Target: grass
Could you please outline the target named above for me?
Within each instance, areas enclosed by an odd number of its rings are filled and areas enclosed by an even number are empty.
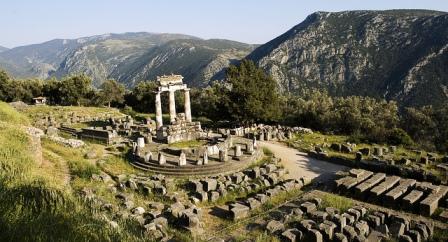
[[[354,204],[352,200],[348,198],[340,196],[333,194],[325,194],[322,198],[322,203],[321,205],[323,208],[328,207],[332,207],[338,209],[342,212],[344,212],[350,208],[354,206]]]
[[[47,139],[43,139],[42,145],[44,149],[48,150],[58,155],[63,159],[66,160],[71,174],[75,176],[82,177],[80,178],[90,179],[93,174],[99,174],[100,170],[96,165],[94,161],[86,159],[84,153],[82,149],[76,149],[63,146],[56,143],[52,141]]]
[[[30,120],[34,123],[39,120],[43,117],[51,115],[57,120],[61,120],[65,117],[70,117],[71,114],[75,114],[77,116],[91,116],[89,117],[100,116],[111,115],[115,117],[123,117],[124,115],[120,113],[118,109],[113,108],[99,107],[92,107],[70,106],[51,106],[44,105],[40,106],[29,106],[20,111],[28,116]]]
[[[386,145],[371,144],[365,143],[357,143],[352,153],[345,153],[334,151],[328,147],[333,143],[341,144],[350,142],[349,141],[351,137],[339,135],[328,135],[317,132],[310,134],[301,134],[297,135],[292,139],[286,142],[288,146],[293,147],[304,152],[309,152],[314,150],[316,146],[320,147],[331,157],[343,158],[353,160],[355,159],[355,152],[363,148],[369,148],[372,154],[374,147],[390,147]],[[403,159],[407,159],[419,161],[421,157],[426,156],[428,152],[422,151],[421,155],[417,154],[413,149],[401,146],[396,146],[396,152],[384,152],[383,160],[393,160],[397,161]],[[436,167],[437,163],[423,167],[423,169],[438,176],[443,180],[445,179],[444,174],[440,174]],[[435,154],[439,159],[443,156],[439,154]],[[372,155],[368,157],[364,156],[364,159],[371,159]]]
[[[104,163],[103,163],[99,166],[107,173],[115,175],[124,174],[131,174],[139,172],[134,168],[134,167],[130,165],[128,161],[126,161],[123,157],[113,156],[107,156],[109,157],[103,159]]]
[[[21,125],[28,125],[29,121],[27,117],[19,113],[12,107],[8,104],[3,102],[0,102],[0,121],[5,122],[10,124]]]
[[[182,149],[183,148],[189,148],[200,147],[206,144],[206,141],[200,140],[193,140],[189,141],[184,141],[173,143],[169,145],[170,147]]]
[[[99,214],[92,210],[73,195],[71,189],[63,184],[63,179],[54,178],[51,174],[56,174],[63,168],[58,156],[44,150],[44,158],[49,158],[54,165],[40,166],[36,159],[29,137],[18,124],[24,125],[29,123],[26,117],[12,109],[7,105],[0,102],[0,168],[0,228],[0,241],[138,241],[143,239],[135,230],[120,221],[124,230],[117,231],[109,227],[106,222],[99,218]]]

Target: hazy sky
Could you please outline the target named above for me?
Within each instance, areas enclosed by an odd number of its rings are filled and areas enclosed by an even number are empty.
[[[0,13],[0,46],[11,47],[42,42],[56,38],[75,38],[106,33],[112,33],[135,32],[139,31],[188,34],[204,38],[225,38],[250,43],[263,43],[286,31],[303,20],[308,15],[316,11],[334,11],[368,9],[428,9],[444,11],[448,11],[448,0],[312,0],[306,1],[290,0],[153,0],[8,0],[3,0],[0,5],[2,9]]]

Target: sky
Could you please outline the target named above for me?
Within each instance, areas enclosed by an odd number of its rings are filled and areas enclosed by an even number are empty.
[[[173,33],[179,33],[192,35],[206,39],[213,38],[229,39],[254,44],[262,44],[285,32],[302,21],[310,14],[317,11],[372,10],[397,9],[428,9],[448,12],[448,0],[314,0],[308,1],[296,0],[150,0],[3,0],[0,4],[1,8],[0,21],[0,45],[9,48],[25,45],[44,42],[55,38],[68,39],[110,33],[138,32]]]

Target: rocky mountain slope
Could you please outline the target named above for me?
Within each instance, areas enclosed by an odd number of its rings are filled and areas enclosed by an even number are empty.
[[[1,46],[0,47],[0,52],[2,52],[8,50],[8,48]]]
[[[72,74],[84,73],[92,77],[96,86],[100,86],[103,80],[111,78],[115,79],[130,87],[143,80],[150,80],[161,74],[178,73],[184,75],[187,83],[198,86],[206,85],[209,81],[231,62],[247,55],[255,48],[251,45],[225,40],[205,40],[192,36],[176,34],[130,33],[123,34],[109,34],[71,40],[58,39],[35,45],[14,48],[0,53],[0,68],[5,69],[14,76],[18,78],[37,77],[46,79],[52,76],[61,77]]]
[[[352,11],[332,13],[324,12],[317,12],[307,17],[305,21],[273,40],[259,47],[248,56],[275,78],[283,90],[300,94],[310,88],[315,88],[327,90],[334,95],[365,95],[395,100],[404,105],[415,105],[438,104],[448,100],[448,40],[448,13],[420,10],[392,10],[390,11]]]

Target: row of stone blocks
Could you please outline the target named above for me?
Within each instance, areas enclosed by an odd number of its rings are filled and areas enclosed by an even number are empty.
[[[199,180],[190,180],[187,185],[187,190],[189,190],[190,200],[195,203],[207,201],[213,202],[226,195],[227,195],[228,191],[242,190],[248,193],[259,189],[263,187],[268,187],[276,184],[284,178],[282,177],[286,174],[286,170],[273,164],[267,164],[260,167],[259,166],[245,170],[241,172],[237,172],[231,175],[211,177]]]
[[[440,201],[448,194],[448,187],[442,185],[438,186],[427,182],[418,182],[413,179],[404,179],[397,176],[387,176],[383,173],[375,173],[360,169],[351,169],[348,176],[336,180],[336,186],[339,191],[361,199],[366,199],[373,202],[377,201],[387,206],[400,206],[407,210],[418,210],[422,215],[431,216],[439,206]]]
[[[232,203],[228,205],[228,212],[229,218],[235,221],[246,218],[250,215],[250,211],[256,210],[269,201],[269,199],[283,191],[290,191],[294,189],[301,189],[306,181],[302,179],[298,180],[294,179],[289,179],[287,180],[281,181],[262,192],[257,193],[247,197],[241,201]]]
[[[393,215],[377,211],[369,211],[365,208],[361,206],[355,206],[342,213],[337,209],[330,207],[326,207],[321,210],[317,210],[321,205],[321,200],[316,198],[302,203],[296,203],[292,202],[282,206],[278,210],[282,212],[283,216],[281,219],[268,220],[264,228],[270,234],[276,235],[284,241],[294,242],[297,241],[311,241],[315,242],[332,241],[337,242],[360,241],[381,241],[393,238],[403,241],[409,242],[416,241],[424,241],[428,239],[432,236],[434,229],[434,224],[422,221],[411,221],[405,217]]]

